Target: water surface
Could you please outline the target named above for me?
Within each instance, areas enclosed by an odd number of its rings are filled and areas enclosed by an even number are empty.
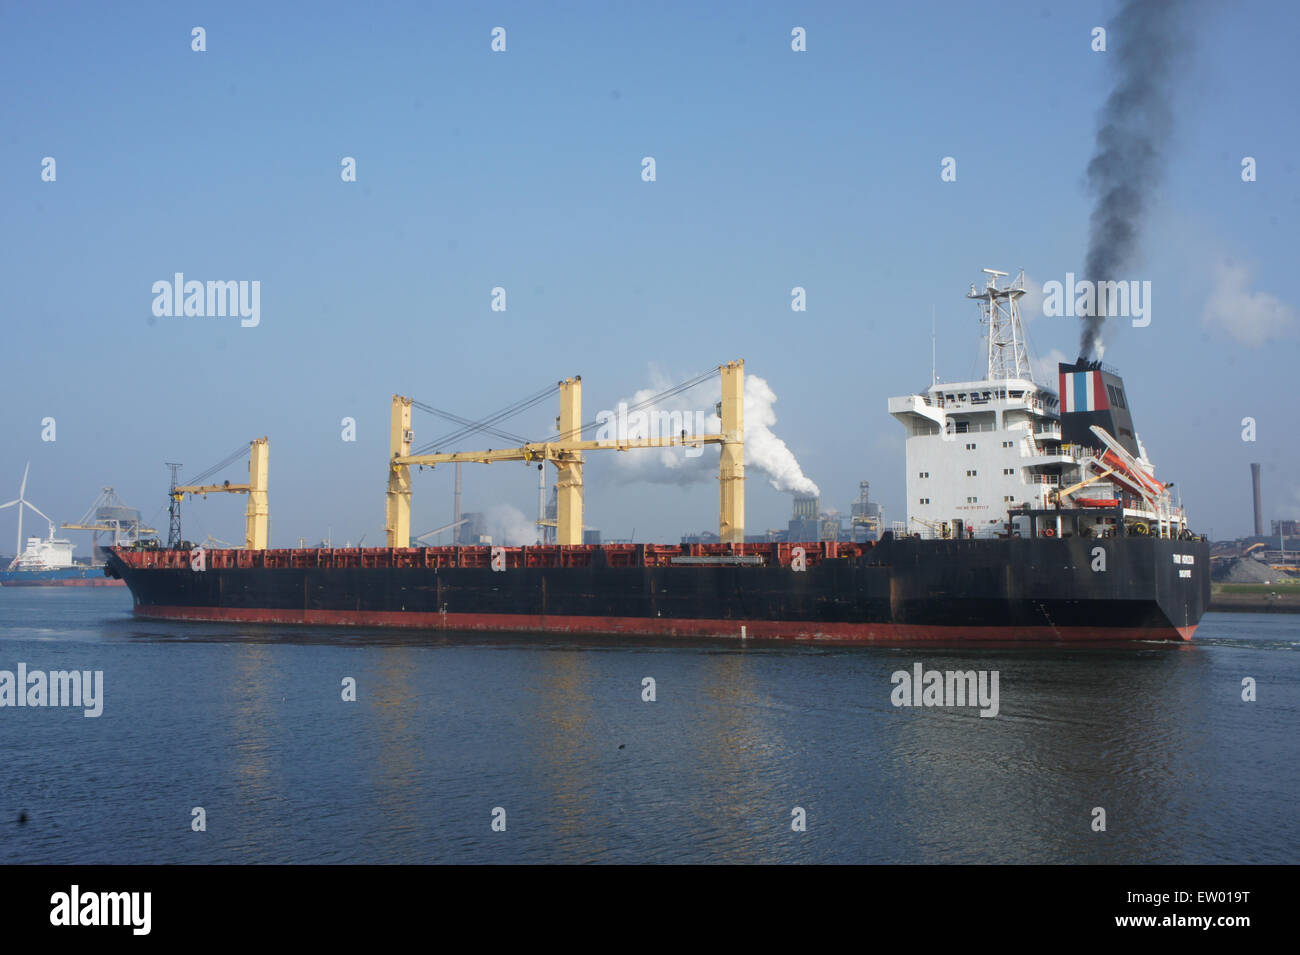
[[[103,670],[105,703],[97,720],[70,709],[0,707],[0,863],[473,862],[1295,863],[1300,860],[1300,744],[1300,616],[1210,613],[1191,644],[1016,648],[871,648],[600,641],[141,621],[132,618],[126,589],[0,589],[0,669]],[[895,708],[890,675],[917,662],[927,669],[999,671],[1000,713],[983,719],[974,708]],[[1242,678],[1257,680],[1258,702],[1242,702]],[[340,699],[345,677],[356,678],[358,702]],[[1093,807],[1106,809],[1106,832],[1091,831]],[[195,806],[206,810],[207,831],[190,831]],[[806,811],[807,831],[791,831],[793,807]],[[657,701],[641,701],[643,678],[655,679]],[[496,807],[505,809],[506,832],[490,828]]]

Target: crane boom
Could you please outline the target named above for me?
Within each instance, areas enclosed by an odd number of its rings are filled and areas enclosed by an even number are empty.
[[[210,493],[240,493],[248,495],[246,514],[246,530],[245,547],[250,550],[265,550],[268,545],[269,515],[268,485],[269,441],[266,436],[249,442],[249,482],[242,484],[234,484],[229,481],[217,484],[173,485],[169,491],[169,497],[174,510],[177,531],[173,536],[179,537],[179,504],[187,494],[205,496]],[[170,541],[174,545],[179,541]]]
[[[560,382],[561,410],[558,439],[546,442],[533,442],[514,448],[412,455],[411,398],[394,395],[391,416],[386,530],[388,547],[402,548],[410,546],[410,467],[454,463],[492,463],[506,461],[549,462],[557,467],[557,542],[561,545],[582,544],[583,482],[583,452],[599,450],[627,450],[720,444],[722,448],[719,469],[720,493],[720,535],[723,542],[744,543],[744,486],[743,359],[721,365],[722,397],[720,404],[721,431],[717,434],[699,434],[645,439],[581,440],[581,378],[576,376]]]
[[[1091,484],[1099,481],[1114,473],[1116,469],[1111,467],[1092,477],[1086,479],[1061,490],[1058,493],[1058,498],[1064,497],[1073,493]]]

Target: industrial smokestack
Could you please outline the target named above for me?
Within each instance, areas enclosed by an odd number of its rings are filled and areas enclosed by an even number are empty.
[[[1110,26],[1111,50],[1104,54],[1114,71],[1114,86],[1098,118],[1094,153],[1087,167],[1088,190],[1094,197],[1085,267],[1086,278],[1094,282],[1121,280],[1118,271],[1132,263],[1139,246],[1141,228],[1153,191],[1160,181],[1165,163],[1163,154],[1172,126],[1170,87],[1179,57],[1186,44],[1185,26],[1191,16],[1185,7],[1170,0],[1127,0]],[[1099,356],[1105,314],[1099,293],[1095,313],[1084,317],[1080,354],[1087,359]]]
[[[1257,538],[1263,536],[1262,506],[1261,495],[1260,463],[1252,463],[1251,468],[1253,492],[1254,520],[1254,533]]]

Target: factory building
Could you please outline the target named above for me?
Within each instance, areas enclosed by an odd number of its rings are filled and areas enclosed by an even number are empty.
[[[879,539],[883,523],[883,510],[880,504],[869,499],[869,482],[861,481],[858,499],[851,505],[850,515],[847,520],[835,509],[822,510],[819,496],[800,494],[794,496],[791,517],[785,529],[770,529],[765,532],[746,535],[746,543],[837,541],[861,542]],[[710,544],[719,542],[719,535],[709,530],[686,535],[681,538],[682,544]]]

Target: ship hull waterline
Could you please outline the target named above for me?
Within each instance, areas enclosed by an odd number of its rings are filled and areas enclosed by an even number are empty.
[[[0,573],[0,588],[33,587],[115,587],[124,585],[124,581],[103,575],[102,567],[92,568],[64,569],[52,571],[13,571]]]
[[[675,638],[772,640],[852,644],[931,642],[935,643],[1104,642],[1191,640],[1197,625],[1179,628],[1108,628],[1069,626],[991,627],[954,627],[896,624],[804,624],[787,621],[680,619],[503,614],[452,614],[397,612],[278,610],[156,606],[133,611],[139,618],[196,622],[234,622],[277,625],[324,626],[511,633],[578,634]]]

